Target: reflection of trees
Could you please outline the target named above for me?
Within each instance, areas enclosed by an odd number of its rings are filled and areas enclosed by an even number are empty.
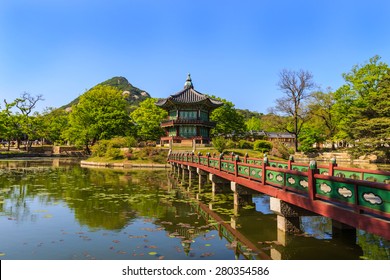
[[[361,231],[358,231],[358,239],[357,243],[361,246],[363,250],[363,254],[362,258],[364,259],[368,259],[383,260],[390,259],[390,241],[386,240],[385,240],[381,237],[374,235],[373,234]]]
[[[75,187],[67,187],[64,193],[64,198],[67,202],[70,208],[74,209],[76,219],[81,223],[93,228],[120,229],[127,225],[130,219],[134,218],[136,212],[153,216],[153,212],[158,212],[163,207],[158,202],[158,193],[160,189],[158,184],[159,172],[143,171],[129,171],[105,169],[84,169],[76,167],[72,169],[73,174],[72,180]]]
[[[4,203],[0,204],[0,210],[17,219],[33,217],[30,208],[31,201],[38,200],[43,205],[51,205],[56,202],[64,201],[74,212],[75,217],[81,225],[86,225],[95,229],[101,228],[108,229],[120,229],[127,225],[134,216],[136,211],[143,215],[155,217],[161,216],[160,212],[166,211],[165,207],[160,204],[160,185],[165,171],[160,172],[149,170],[136,171],[96,170],[84,169],[77,166],[56,168],[52,169],[48,163],[46,167],[32,166],[31,162],[20,162],[20,164],[8,164],[1,169],[3,174],[0,178],[0,197],[4,195]]]

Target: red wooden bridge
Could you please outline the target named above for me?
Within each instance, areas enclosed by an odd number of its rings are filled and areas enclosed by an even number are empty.
[[[292,159],[287,162],[279,161],[269,161],[266,156],[263,159],[233,156],[216,156],[187,153],[171,153],[167,159],[173,166],[185,169],[195,168],[237,184],[253,191],[259,192],[281,200],[289,204],[332,219],[346,225],[382,236],[390,241],[390,172],[340,167],[334,162],[327,165],[317,165],[315,161],[309,164],[295,163]]]

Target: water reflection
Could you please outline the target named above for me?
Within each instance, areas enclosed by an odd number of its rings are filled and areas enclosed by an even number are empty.
[[[311,217],[302,219],[303,234],[291,236],[276,231],[276,217],[269,209],[269,198],[261,195],[255,196],[250,204],[240,208],[234,207],[232,194],[228,192],[215,195],[210,194],[210,183],[199,189],[196,178],[190,183],[176,178],[164,170],[126,170],[81,168],[78,164],[68,160],[40,161],[31,160],[27,161],[0,161],[0,259],[204,259],[267,259],[390,259],[389,242],[379,237],[358,231],[357,242],[352,244],[332,238],[331,221],[320,217]]]

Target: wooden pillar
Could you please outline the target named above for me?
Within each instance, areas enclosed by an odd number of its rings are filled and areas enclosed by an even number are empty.
[[[294,162],[294,158],[291,154],[288,161],[288,170],[292,170],[292,163]]]
[[[334,168],[338,166],[337,165],[336,158],[332,158],[330,163],[329,166],[329,170],[328,175],[330,176],[334,176]]]
[[[308,189],[309,197],[311,200],[315,200],[316,188],[315,178],[314,175],[317,174],[318,174],[317,164],[315,160],[311,160],[313,161],[310,161],[308,172]]]

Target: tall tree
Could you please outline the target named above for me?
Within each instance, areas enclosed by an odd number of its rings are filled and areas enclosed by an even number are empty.
[[[44,129],[42,137],[49,141],[53,143],[61,144],[65,142],[63,134],[66,130],[68,126],[69,118],[69,114],[66,110],[62,109],[50,108],[46,108],[42,114],[42,118]]]
[[[338,120],[335,115],[334,110],[334,105],[335,103],[334,94],[329,87],[326,92],[321,91],[316,91],[311,94],[309,100],[308,105],[310,119],[315,121],[315,122],[319,132],[320,130],[322,135],[326,140],[330,140],[331,142],[332,149],[334,149],[334,138],[337,132]]]
[[[294,71],[285,69],[280,72],[279,77],[278,88],[284,93],[283,97],[276,99],[276,105],[274,108],[275,112],[281,113],[282,115],[287,116],[291,119],[291,123],[285,126],[285,130],[295,135],[297,141],[295,141],[295,149],[298,150],[298,138],[303,125],[306,120],[307,115],[304,105],[305,100],[309,97],[310,91],[315,88],[315,84],[313,80],[313,76],[310,72],[302,70]],[[292,129],[289,127],[292,126]]]
[[[28,153],[30,145],[29,141],[33,135],[34,136],[36,132],[36,127],[34,126],[35,122],[35,117],[32,117],[33,110],[35,109],[36,105],[39,101],[43,100],[43,95],[38,95],[34,96],[29,93],[25,92],[20,97],[15,100],[15,105],[19,110],[21,114],[21,122],[22,130],[25,136],[26,150]]]
[[[218,136],[222,136],[226,138],[239,138],[245,134],[246,128],[244,117],[240,112],[235,109],[233,103],[224,99],[218,98],[212,95],[212,98],[223,102],[223,106],[216,109],[211,113],[210,118],[212,121],[216,122],[216,127],[210,131],[213,137]]]
[[[377,153],[389,159],[390,153],[388,148],[390,136],[390,69],[387,64],[380,62],[380,56],[373,56],[366,64],[360,65],[355,65],[350,72],[343,74],[346,84],[340,87],[335,93],[335,98],[336,102],[334,106],[335,112],[340,120],[340,130],[347,139],[353,142],[354,150],[357,155],[367,153]]]
[[[160,138],[164,134],[164,130],[160,126],[161,121],[165,119],[168,113],[163,109],[155,105],[158,99],[154,98],[148,98],[140,103],[140,106],[130,114],[132,119],[135,124],[138,138],[142,140],[156,140]]]
[[[66,134],[67,139],[74,143],[84,145],[87,152],[90,152],[89,146],[101,139],[108,139],[115,136],[124,136],[129,131],[130,123],[129,115],[126,111],[127,104],[121,91],[115,88],[108,86],[98,85],[93,88],[82,95],[78,104],[73,106],[69,118],[69,128]]]
[[[258,117],[251,117],[251,118],[245,121],[245,123],[247,131],[259,131],[263,129],[262,122],[260,118]]]

